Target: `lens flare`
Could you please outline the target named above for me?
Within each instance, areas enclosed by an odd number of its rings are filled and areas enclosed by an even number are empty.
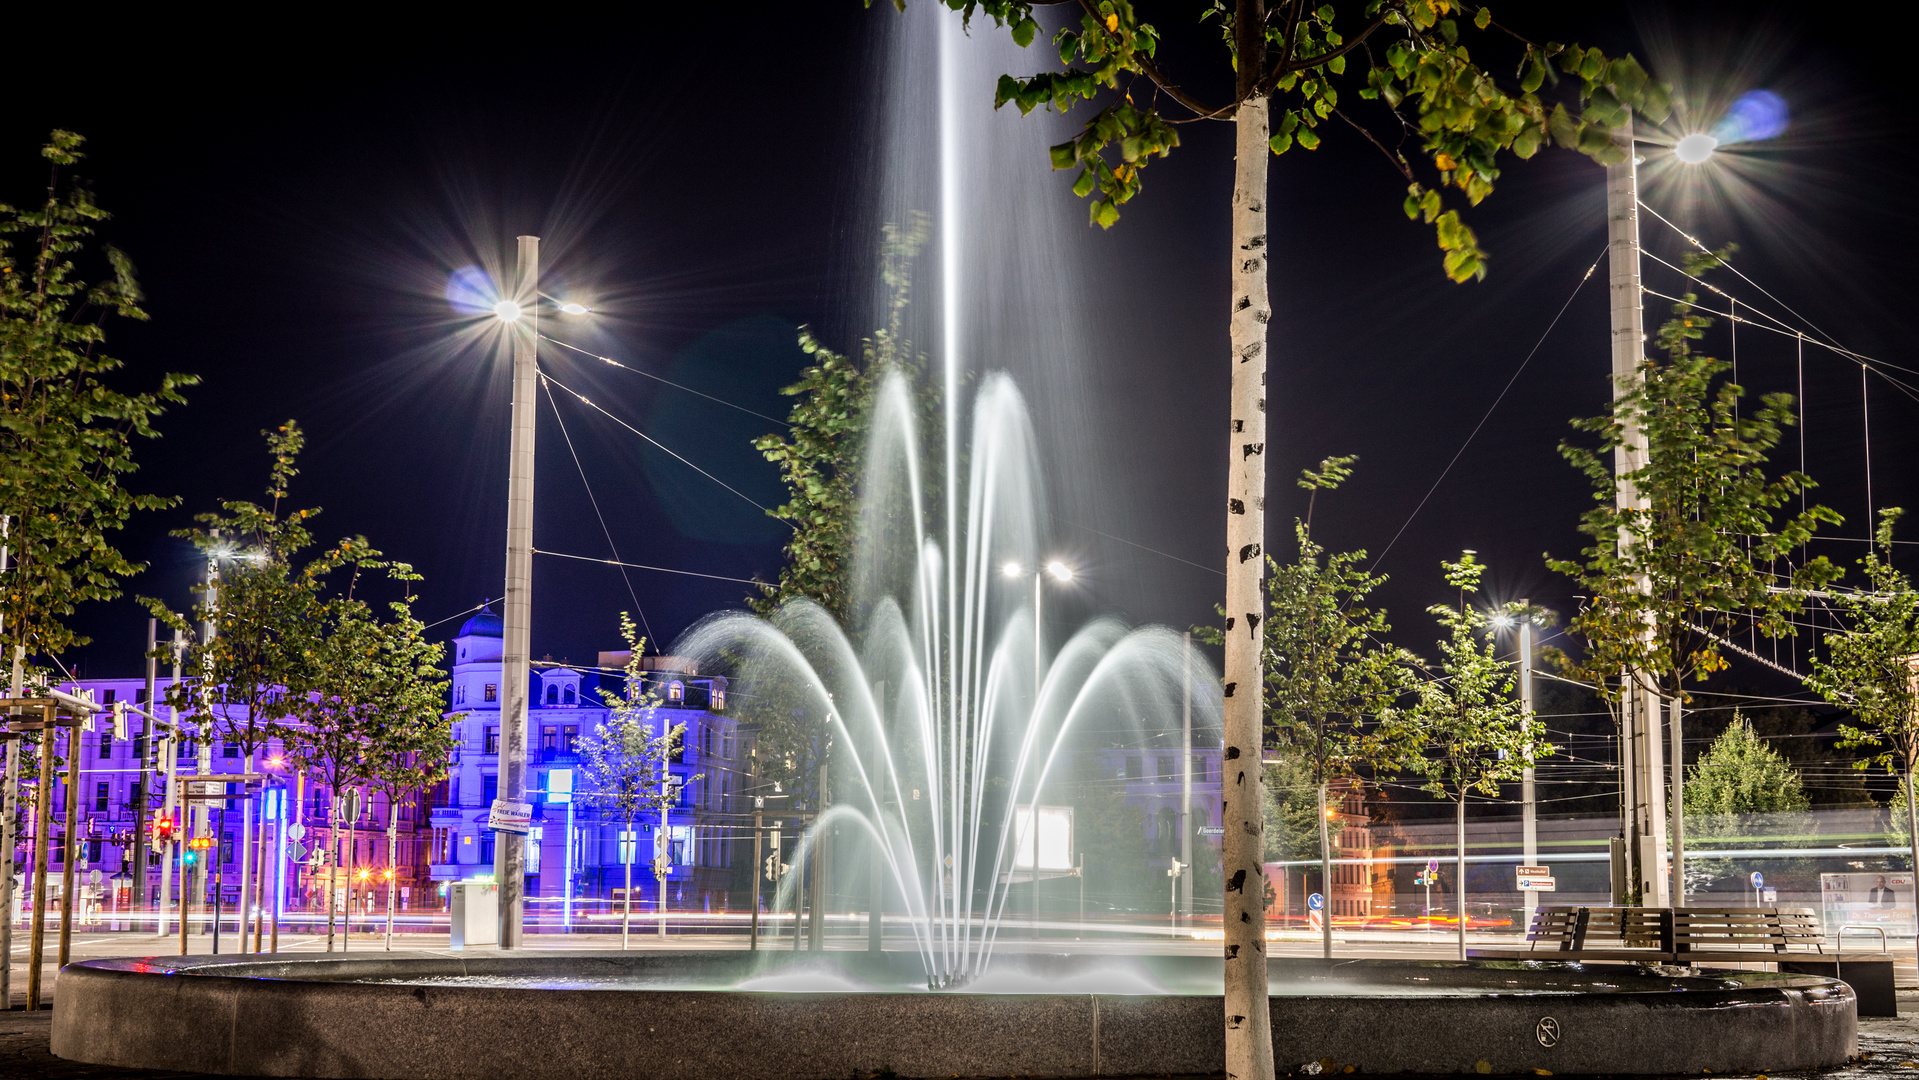
[[[1786,129],[1789,118],[1789,111],[1786,101],[1778,94],[1765,90],[1752,90],[1740,96],[1712,131],[1716,145],[1767,140],[1776,137]]]
[[[1674,148],[1674,153],[1681,161],[1691,165],[1701,164],[1710,157],[1719,144],[1719,140],[1712,135],[1701,133],[1696,133],[1680,139]]]
[[[498,298],[497,290],[488,274],[479,267],[469,265],[457,269],[449,276],[445,290],[446,301],[457,311],[465,315],[481,315],[493,313]]]
[[[501,300],[492,306],[491,311],[496,317],[505,322],[513,322],[519,319],[522,313],[522,309],[520,305],[510,300]]]

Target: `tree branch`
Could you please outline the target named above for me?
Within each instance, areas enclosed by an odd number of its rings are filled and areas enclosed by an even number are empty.
[[[1410,183],[1416,183],[1417,179],[1409,164],[1402,155],[1388,149],[1367,129],[1352,120],[1339,109],[1333,108],[1332,113],[1362,135],[1385,155]]]
[[[1193,119],[1214,119],[1229,118],[1237,108],[1238,100],[1217,108],[1209,107],[1183,90],[1161,71],[1151,57],[1136,50],[1132,53],[1132,58],[1139,68],[1154,84],[1180,104],[1194,113]],[[1080,7],[1097,24],[1104,27],[1104,17],[1099,11],[1095,0],[1077,0]],[[1072,2],[1072,0],[1056,0],[1056,2]]]

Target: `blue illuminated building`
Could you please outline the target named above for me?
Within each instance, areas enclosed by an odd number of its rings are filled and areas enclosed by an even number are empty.
[[[528,848],[528,904],[547,908],[569,895],[577,899],[611,900],[624,882],[623,823],[604,819],[586,796],[578,743],[611,718],[601,692],[624,689],[627,652],[604,652],[593,667],[581,669],[545,661],[533,665],[529,717],[529,788],[536,826]],[[699,675],[694,665],[677,657],[643,657],[645,690],[657,696],[656,722],[664,729],[684,724],[682,748],[668,769],[677,800],[665,814],[671,867],[665,888],[671,909],[716,910],[746,906],[744,895],[729,905],[735,867],[751,860],[750,851],[736,852],[741,835],[750,847],[750,831],[738,828],[735,801],[745,786],[746,755],[736,723],[726,714],[726,678]],[[492,874],[494,835],[485,825],[498,786],[502,628],[501,617],[485,609],[468,620],[453,640],[449,710],[456,744],[450,771],[431,812],[431,877],[439,882]],[[661,815],[650,813],[638,824],[633,876],[637,896],[650,908],[658,896],[652,861]]]

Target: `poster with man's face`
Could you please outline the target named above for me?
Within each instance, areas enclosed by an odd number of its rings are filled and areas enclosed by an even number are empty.
[[[1914,923],[1914,876],[1909,872],[1851,872],[1821,874],[1822,908],[1827,934],[1836,934],[1842,926],[1861,925],[1882,927],[1890,933],[1911,934]]]

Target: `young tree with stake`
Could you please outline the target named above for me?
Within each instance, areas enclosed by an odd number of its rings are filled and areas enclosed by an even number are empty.
[[[1457,282],[1484,276],[1487,256],[1446,196],[1476,204],[1492,191],[1502,151],[1526,159],[1548,144],[1574,148],[1604,164],[1623,159],[1613,128],[1629,123],[1631,109],[1662,119],[1668,96],[1631,57],[1611,59],[1597,49],[1533,42],[1494,22],[1489,8],[1450,0],[1362,0],[1343,9],[1296,0],[1214,0],[1197,6],[1224,38],[1219,75],[1231,75],[1232,93],[1214,101],[1192,91],[1192,80],[1161,65],[1159,28],[1142,20],[1130,0],[1073,0],[1077,17],[1051,39],[1064,70],[999,78],[994,101],[1028,112],[1044,104],[1062,112],[1083,100],[1097,103],[1080,136],[1050,149],[1054,168],[1080,171],[1073,190],[1088,199],[1090,220],[1108,228],[1140,189],[1143,168],[1179,145],[1179,124],[1206,120],[1231,121],[1236,129],[1228,319],[1231,380],[1228,451],[1224,742],[1241,760],[1226,774],[1224,872],[1243,881],[1261,874],[1260,695],[1234,691],[1261,685],[1262,553],[1265,538],[1268,282],[1268,155],[1319,146],[1322,126],[1336,119],[1378,148],[1407,183],[1404,211],[1434,227],[1446,275]],[[1266,987],[1263,909],[1256,888],[1229,899],[1225,924],[1227,1073],[1235,1080],[1271,1080],[1273,1073]],[[941,0],[965,17],[988,14],[1023,47],[1038,37],[1040,0]],[[1509,45],[1518,61],[1505,81],[1473,60],[1465,41],[1474,30],[1498,32],[1488,45]],[[1341,107],[1341,90],[1384,109],[1379,136]],[[1540,90],[1566,76],[1565,101],[1551,102]]]
[[[622,822],[621,854],[626,878],[622,911],[622,949],[629,948],[633,884],[633,866],[637,852],[637,823],[642,813],[663,813],[672,803],[667,781],[667,765],[680,744],[685,729],[683,724],[656,733],[659,698],[657,692],[645,690],[641,655],[645,646],[629,614],[621,613],[621,632],[630,649],[622,689],[600,691],[611,715],[579,742],[586,801],[601,813]]]
[[[1891,507],[1881,511],[1874,545],[1860,561],[1866,578],[1864,590],[1831,593],[1846,620],[1848,628],[1825,636],[1825,656],[1813,655],[1814,673],[1807,684],[1828,701],[1851,710],[1856,723],[1843,725],[1840,748],[1873,747],[1880,753],[1857,764],[1861,769],[1874,764],[1896,769],[1902,784],[1905,837],[1913,867],[1919,868],[1919,814],[1915,814],[1914,771],[1919,768],[1919,594],[1910,577],[1892,566],[1894,527],[1904,510]]]
[[[1536,758],[1553,754],[1557,748],[1543,741],[1544,723],[1532,718],[1515,695],[1516,665],[1497,658],[1486,614],[1470,604],[1484,570],[1472,551],[1465,551],[1458,561],[1442,563],[1447,583],[1458,591],[1457,606],[1438,605],[1428,608],[1448,634],[1439,644],[1440,655],[1437,676],[1419,684],[1416,704],[1388,721],[1415,751],[1407,758],[1408,768],[1425,779],[1424,790],[1456,802],[1456,896],[1459,958],[1466,959],[1467,939],[1465,828],[1467,794],[1474,792],[1497,796],[1499,781],[1517,779]]]

